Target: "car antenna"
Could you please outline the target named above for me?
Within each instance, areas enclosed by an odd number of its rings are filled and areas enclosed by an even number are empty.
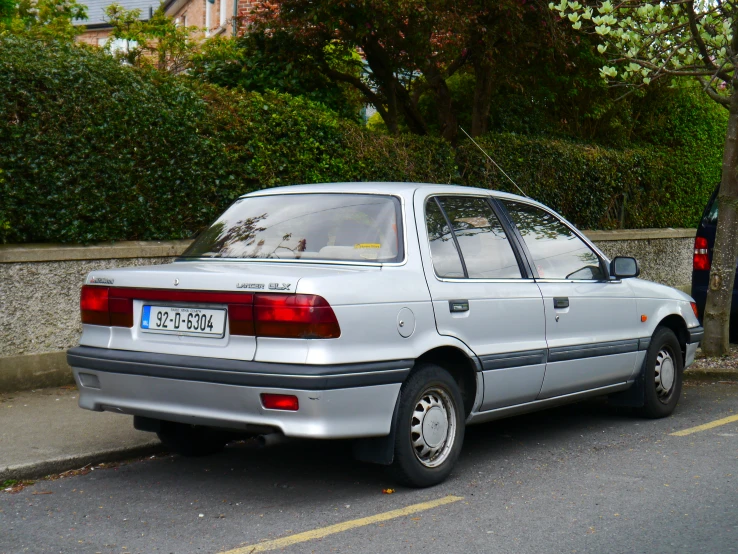
[[[459,126],[459,127],[463,132],[473,143],[502,173],[521,193],[521,194],[527,198],[530,198],[500,166],[491,158],[471,136],[467,133],[463,127]]]

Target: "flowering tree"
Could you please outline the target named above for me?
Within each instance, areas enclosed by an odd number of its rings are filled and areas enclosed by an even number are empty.
[[[719,218],[704,319],[705,331],[703,349],[708,356],[722,355],[728,351],[730,309],[738,256],[738,78],[735,71],[738,60],[738,0],[677,0],[666,2],[649,2],[626,0],[614,3],[610,0],[594,4],[575,1],[561,0],[558,4],[550,3],[548,7],[570,21],[573,27],[598,35],[602,39],[597,50],[611,59],[600,71],[602,76],[618,86],[635,88],[647,86],[654,81],[676,77],[696,79],[706,94],[729,111],[719,196]]]

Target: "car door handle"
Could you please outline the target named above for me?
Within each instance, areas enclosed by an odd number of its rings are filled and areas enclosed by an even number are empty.
[[[465,312],[469,311],[469,300],[449,300],[449,308],[451,313],[456,313]]]
[[[553,300],[554,304],[554,308],[558,309],[562,309],[570,307],[569,306],[569,299],[566,297],[554,297]]]

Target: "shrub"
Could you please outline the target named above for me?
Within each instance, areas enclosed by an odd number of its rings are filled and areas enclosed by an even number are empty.
[[[28,38],[5,36],[0,39],[0,242],[81,242],[185,238],[210,221],[239,195],[261,188],[300,183],[340,181],[405,181],[455,183],[518,192],[467,140],[455,148],[438,138],[403,135],[396,137],[367,130],[304,97],[224,89],[192,79],[122,66],[105,52],[70,44],[37,42]],[[629,227],[695,226],[709,193],[720,178],[719,137],[713,137],[724,116],[688,99],[673,105],[666,120],[654,115],[644,129],[643,145],[617,150],[572,142],[500,133],[487,135],[479,142],[529,195],[549,205],[583,228],[613,228],[623,222]],[[689,124],[697,115],[705,125]]]
[[[373,135],[309,100],[271,93],[260,94],[230,91],[159,73],[125,67],[103,52],[67,44],[45,44],[17,37],[0,38],[0,242],[86,242],[131,239],[144,240],[182,238],[208,223],[238,195],[260,188],[298,183],[346,180],[451,180],[455,172],[452,150],[438,139],[415,141]]]
[[[628,149],[612,149],[569,141],[520,136],[509,134],[489,134],[478,142],[529,196],[554,208],[579,227],[589,229],[609,229],[623,226],[631,228],[696,226],[703,208],[720,177],[720,162],[705,168],[703,175],[690,170],[696,164],[694,152],[679,148],[673,149],[644,145]],[[458,161],[465,184],[520,193],[471,143],[466,142],[458,150]]]

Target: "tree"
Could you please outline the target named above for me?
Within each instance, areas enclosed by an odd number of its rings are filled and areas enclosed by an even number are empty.
[[[603,77],[630,90],[647,86],[652,82],[672,78],[692,78],[699,82],[705,94],[729,111],[729,115],[723,155],[719,202],[719,217],[704,319],[705,335],[703,350],[709,356],[723,355],[729,350],[730,311],[738,256],[738,76],[735,71],[738,60],[738,0],[685,0],[661,3],[626,0],[613,4],[610,0],[599,2],[594,7],[575,1],[562,0],[557,4],[550,3],[549,8],[557,11],[562,19],[567,18],[575,29],[586,29],[601,37],[602,42],[597,47],[600,53],[608,52],[612,59],[600,70]]]
[[[189,67],[191,58],[197,47],[197,43],[192,36],[199,31],[199,27],[178,25],[165,13],[163,5],[157,9],[149,20],[142,22],[140,9],[125,10],[120,4],[112,4],[105,11],[112,28],[111,37],[126,41],[127,48],[114,52],[131,65],[137,66],[154,65],[158,70],[173,73],[180,73]]]
[[[85,29],[82,25],[74,25],[72,21],[86,19],[87,7],[74,0],[21,0],[17,2],[10,0],[0,0],[0,33],[4,31],[16,34],[23,34],[44,40],[54,40],[71,41]]]
[[[269,90],[305,97],[328,107],[347,119],[358,120],[361,108],[360,93],[345,83],[332,81],[316,67],[312,57],[292,35],[279,31],[273,31],[267,34],[256,30],[252,30],[243,36],[236,38],[217,36],[207,40],[193,56],[190,74],[201,80],[228,88],[240,87],[245,90],[262,93]],[[361,59],[355,51],[346,51],[329,44],[320,54],[331,67],[357,77],[360,75]]]
[[[413,0],[396,3],[385,0],[364,0],[349,4],[332,2],[328,0],[284,0],[276,3],[266,3],[255,15],[254,22],[257,28],[290,33],[314,61],[321,72],[334,81],[347,83],[359,90],[367,101],[373,104],[391,132],[397,134],[401,121],[415,134],[428,134],[427,125],[417,109],[418,94],[414,94],[425,68],[433,74],[432,81],[438,92],[446,85],[443,78],[452,75],[464,61],[457,53],[458,64],[443,63],[437,58],[430,60],[430,38],[439,27],[440,9],[428,9],[427,2]],[[366,61],[366,70],[361,78],[353,71],[348,73],[331,66],[323,53],[330,43],[347,50],[361,49]],[[438,119],[451,120],[447,102],[441,102]],[[426,51],[428,59],[427,67],[422,68],[419,60]],[[445,49],[442,54],[444,63],[450,56],[450,49]],[[455,125],[448,131],[455,132]]]
[[[412,133],[423,135],[429,133],[429,123],[418,108],[419,99],[426,94],[433,95],[438,132],[445,138],[454,141],[458,127],[458,107],[454,105],[447,81],[461,71],[472,71],[475,79],[472,126],[473,135],[485,132],[493,92],[500,83],[513,81],[521,74],[513,69],[546,55],[552,50],[548,10],[536,0],[474,0],[462,3],[452,3],[441,0],[364,0],[348,3],[325,0],[282,0],[278,2],[263,2],[251,16],[251,23],[266,34],[279,32],[291,35],[322,73],[334,81],[346,83],[360,91],[366,101],[375,107],[391,133],[398,133],[402,125]],[[323,54],[327,45],[351,51],[360,50],[365,60],[363,76],[345,72],[331,65]]]

